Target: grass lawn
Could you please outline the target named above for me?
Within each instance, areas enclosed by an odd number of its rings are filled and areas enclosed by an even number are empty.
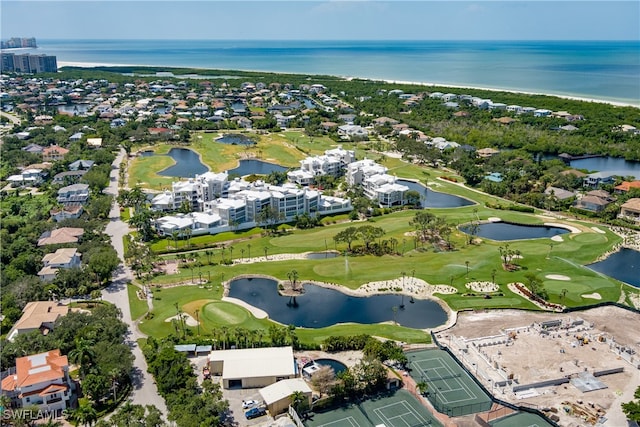
[[[127,285],[128,299],[129,297],[131,316],[134,321],[147,313],[148,309],[148,305],[146,300],[139,299],[136,292],[142,288],[130,283]]]
[[[276,261],[228,266],[203,266],[194,273],[219,278],[224,274],[227,279],[239,274],[266,274],[285,280],[289,270],[297,269],[301,280],[314,280],[336,283],[355,289],[367,282],[398,278],[402,271],[409,272],[415,269],[415,276],[433,284],[445,284],[455,286],[461,294],[468,292],[464,285],[470,281],[490,281],[494,273],[497,284],[504,285],[517,281],[524,282],[526,273],[534,273],[544,282],[553,302],[560,302],[562,290],[567,289],[563,303],[572,306],[583,305],[590,302],[580,296],[585,293],[598,292],[606,300],[618,300],[619,283],[582,266],[595,260],[600,254],[619,242],[619,238],[608,231],[604,234],[595,233],[586,225],[576,222],[569,223],[584,230],[581,234],[564,235],[564,242],[554,242],[549,239],[537,239],[509,242],[509,248],[520,251],[522,258],[518,262],[520,270],[506,273],[501,266],[500,249],[508,243],[482,239],[480,244],[468,245],[464,234],[456,230],[452,235],[452,241],[456,249],[450,252],[436,252],[428,246],[415,248],[413,238],[405,234],[412,230],[408,224],[415,212],[403,211],[379,217],[369,223],[386,230],[385,240],[393,236],[398,242],[398,251],[405,255],[365,256],[348,256],[348,270],[343,257],[329,259]],[[225,258],[238,258],[263,256],[265,247],[268,255],[337,249],[343,252],[346,248],[345,244],[336,245],[333,240],[334,234],[350,226],[362,226],[364,222],[348,222],[307,230],[296,231],[287,235],[258,237],[229,244],[225,250]],[[496,297],[490,300],[477,301],[457,295],[442,297],[456,309],[468,304],[485,307],[533,307],[524,300],[511,294],[504,286],[504,297]],[[477,208],[480,219],[498,215],[507,220],[524,223],[542,223],[541,219],[523,213]],[[473,206],[467,208],[431,210],[438,215],[445,215],[448,221],[457,224],[471,219]],[[158,283],[180,282],[190,278],[192,272],[185,268],[180,274],[155,278]],[[571,277],[571,282],[546,279],[551,274],[562,274]],[[223,251],[215,249],[212,257],[214,262],[219,262]],[[466,275],[466,262],[469,262],[469,276]],[[200,259],[205,261],[206,257],[202,252]]]

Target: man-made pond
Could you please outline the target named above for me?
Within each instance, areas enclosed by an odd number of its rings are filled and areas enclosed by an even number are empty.
[[[334,258],[340,255],[338,252],[334,251],[327,251],[323,252],[313,252],[307,253],[306,258],[309,259],[316,259],[314,260],[321,259]]]
[[[475,204],[472,201],[455,195],[433,191],[421,184],[410,180],[398,179],[397,183],[408,187],[412,190],[420,193],[422,206],[426,208],[445,208],[469,206]]]
[[[254,140],[244,135],[240,134],[224,134],[222,137],[215,139],[215,142],[226,144],[235,145],[244,145],[251,146],[257,144]]]
[[[177,163],[157,173],[162,176],[191,178],[198,174],[203,174],[209,170],[205,165],[201,163],[198,154],[191,150],[182,148],[171,148],[167,155],[171,157]]]
[[[568,229],[560,227],[547,226],[541,225],[529,225],[513,224],[505,222],[491,222],[478,225],[476,236],[490,239],[498,241],[503,241],[518,240],[540,238],[549,238],[557,235],[569,233]],[[471,223],[460,227],[461,231],[468,234],[474,234]]]
[[[243,176],[253,174],[266,175],[272,172],[284,172],[288,170],[288,168],[275,164],[253,159],[247,160],[240,160],[240,165],[237,167],[228,171],[229,175],[236,175]]]
[[[572,160],[568,163],[572,168],[583,169],[590,171],[595,171],[607,173],[620,176],[635,176],[635,179],[640,179],[640,162],[634,161],[628,161],[622,158],[606,156],[598,157]],[[558,155],[544,154],[537,154],[538,158],[545,160],[550,160],[559,159]]]
[[[320,328],[342,323],[372,324],[396,320],[402,326],[420,329],[431,328],[444,324],[447,320],[447,314],[439,304],[432,300],[423,300],[415,299],[412,304],[410,297],[398,295],[377,295],[366,297],[358,297],[350,296],[338,291],[311,284],[304,284],[304,294],[295,298],[278,295],[276,280],[262,278],[245,278],[232,280],[228,296],[239,299],[268,313],[271,319],[286,325],[292,324],[300,327]],[[399,309],[403,301],[406,308]]]
[[[630,249],[624,248],[619,251],[612,254],[604,260],[588,265],[587,267],[601,273],[636,287],[640,288],[640,252]]]
[[[598,157],[592,158],[573,160],[570,163],[571,167],[578,169],[585,169],[591,171],[597,171],[622,176],[635,176],[636,179],[640,179],[640,162],[632,162],[621,158],[607,157]]]

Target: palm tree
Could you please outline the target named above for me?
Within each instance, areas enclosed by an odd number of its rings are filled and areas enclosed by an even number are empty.
[[[184,228],[183,232],[186,237],[187,241],[187,244],[189,248],[190,246],[190,239],[192,235],[192,229],[189,227],[185,229]]]
[[[470,262],[469,261],[465,261],[466,269],[466,276],[468,279],[469,271],[469,266]]]
[[[74,425],[76,427],[80,424],[84,426],[91,426],[97,419],[97,411],[93,407],[90,402],[81,400],[79,407],[72,412],[71,415]]]
[[[248,253],[248,257],[250,260],[251,256],[251,251],[250,253],[251,248],[251,244],[249,243],[247,245]]]
[[[113,399],[115,403],[117,400],[117,387],[119,384],[118,379],[120,378],[120,374],[121,374],[120,370],[116,368],[114,368],[109,371],[109,376],[112,382]]]
[[[267,259],[268,249],[269,248],[265,247],[263,249],[265,259]]]
[[[207,258],[208,263],[210,266],[211,262],[211,256],[213,255],[213,251],[209,250],[205,250],[205,254]]]
[[[75,342],[76,348],[70,351],[68,355],[70,361],[75,364],[80,366],[80,372],[82,379],[87,374],[95,359],[96,354],[93,348],[93,343],[82,338],[76,338]]]
[[[172,230],[171,235],[173,240],[174,240],[175,247],[177,250],[178,246],[178,240],[180,233],[176,230]]]
[[[243,248],[241,248],[241,260],[245,259],[244,258],[244,255],[245,249]]]
[[[290,396],[293,408],[298,412],[300,409],[303,403],[308,400],[307,396],[301,391],[294,391]]]
[[[292,291],[296,289],[296,282],[298,278],[298,273],[295,269],[288,272],[287,275],[292,287]]]
[[[416,386],[419,390],[421,395],[425,395],[428,391],[428,383],[424,381],[421,381],[417,383]]]

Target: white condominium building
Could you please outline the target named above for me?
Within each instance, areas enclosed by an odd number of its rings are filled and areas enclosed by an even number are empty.
[[[351,163],[355,160],[355,152],[352,150],[345,150],[340,146],[334,149],[326,150],[324,155],[308,157],[300,161],[301,168],[287,173],[287,177],[291,181],[304,186],[312,184],[315,177],[327,175],[337,177],[343,175],[345,166]]]

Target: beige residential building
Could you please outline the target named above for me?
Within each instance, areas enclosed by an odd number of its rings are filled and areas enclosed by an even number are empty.
[[[8,341],[13,341],[17,335],[39,330],[44,334],[46,334],[53,329],[57,320],[69,313],[69,307],[58,302],[46,301],[34,301],[28,303],[23,310],[21,318],[16,322],[7,335]]]

